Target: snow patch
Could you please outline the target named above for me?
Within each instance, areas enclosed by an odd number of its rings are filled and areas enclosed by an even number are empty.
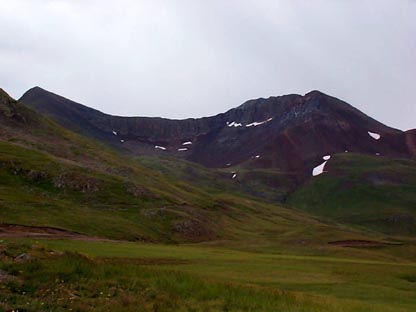
[[[266,123],[271,121],[272,120],[274,119],[272,118],[270,118],[264,121],[256,122],[255,122],[248,124],[244,127],[247,127],[258,126]]]
[[[166,147],[156,145],[155,148],[156,149],[166,150]]]
[[[187,148],[179,148],[178,151],[186,151],[189,149]]]
[[[237,123],[233,121],[234,122],[228,123],[227,121],[227,126],[230,127],[242,127],[242,124],[241,123]]]
[[[227,163],[226,166],[231,166],[231,163]]]
[[[313,169],[312,174],[313,176],[317,176],[323,173],[324,172],[324,168],[326,164],[329,161],[324,161],[323,163]]]
[[[268,119],[263,121],[255,122],[245,125],[245,127],[259,126],[260,125],[264,124],[274,119],[272,118],[268,118]],[[226,125],[229,127],[242,127],[243,125],[242,123],[238,123],[238,122],[233,121],[231,122],[226,122]]]
[[[323,155],[323,160],[326,160],[321,164],[319,165],[314,168],[313,167],[312,174],[313,176],[317,176],[325,172],[324,169],[327,162],[331,159],[331,155],[325,155],[324,157]]]
[[[122,143],[126,142],[122,139],[119,141]]]
[[[368,131],[368,133],[373,139],[378,140],[382,137],[381,136],[380,134]]]
[[[119,134],[117,132],[113,130],[112,133],[116,136]]]
[[[232,176],[232,179],[235,179],[237,177],[237,173],[235,171]]]
[[[260,155],[256,155],[255,158],[257,159],[261,157]]]
[[[380,153],[376,153],[376,156],[380,156]]]
[[[182,145],[192,145],[192,142],[191,141],[187,141],[187,142],[182,143]]]

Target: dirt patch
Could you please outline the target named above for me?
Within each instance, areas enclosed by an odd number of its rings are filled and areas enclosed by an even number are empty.
[[[336,246],[345,247],[377,247],[381,246],[398,245],[402,245],[402,243],[396,243],[382,242],[366,240],[344,240],[340,241],[336,241],[328,242],[328,244]]]
[[[0,224],[0,238],[36,238],[59,239],[66,239],[88,241],[111,241],[111,240],[95,237],[90,236],[75,232],[68,231],[61,229],[50,227],[27,226],[23,225],[7,224]]]

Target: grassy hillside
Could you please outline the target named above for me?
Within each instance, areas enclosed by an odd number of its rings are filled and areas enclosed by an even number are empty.
[[[365,238],[367,236],[336,224],[323,223],[313,217],[289,208],[261,202],[257,200],[231,194],[221,189],[211,192],[212,188],[204,189],[152,173],[130,163],[128,173],[122,175],[113,173],[109,170],[101,171],[92,167],[85,167],[40,151],[30,150],[14,144],[2,142],[0,146],[0,221],[4,223],[54,227],[106,238],[150,241],[155,242],[175,242],[220,240],[236,248],[272,248],[276,245],[286,245],[293,249],[311,246],[311,252],[330,240],[341,239]]]
[[[141,156],[134,158],[139,164],[162,174],[172,179],[185,181],[190,184],[209,190],[210,193],[216,193],[220,192],[225,193],[249,196],[255,198],[259,198],[263,201],[272,202],[283,202],[290,191],[296,188],[296,177],[287,173],[283,173],[275,169],[257,169],[249,168],[246,164],[239,166],[231,166],[227,168],[219,169],[208,168],[192,162],[170,156]]]
[[[384,157],[359,155],[351,153],[337,154],[330,160],[325,168],[328,172],[313,178],[296,191],[289,199],[289,203],[302,210],[338,221],[391,234],[414,235],[416,231],[416,160],[392,159]]]
[[[306,241],[315,247],[332,239],[362,238],[366,235],[336,225],[324,223],[306,214],[245,195],[237,181],[230,179],[229,173],[212,171],[190,163],[172,162],[167,165],[160,160],[159,169],[155,168],[156,160],[138,161],[124,156],[91,140],[67,131],[17,102],[7,98],[2,101],[3,111],[12,112],[0,114],[2,121],[0,128],[0,222],[33,226],[48,226],[106,238],[163,242],[225,241],[236,248],[273,248],[277,243],[292,246],[296,249]],[[144,162],[153,163],[143,167]],[[245,244],[253,241],[257,244]]]
[[[358,229],[376,231],[391,235],[414,235],[416,230],[416,161],[407,159],[392,159],[385,157],[348,153],[343,153],[334,156],[325,167],[328,172],[313,178],[301,185],[297,184],[296,177],[291,177],[284,173],[274,170],[251,169],[246,166],[232,167],[223,169],[212,170],[183,160],[178,160],[171,157],[138,157],[137,161],[142,165],[173,179],[185,181],[213,193],[225,193],[239,196],[243,194],[272,203],[284,203],[324,219],[346,224],[352,224]],[[237,176],[232,180],[233,173]]]

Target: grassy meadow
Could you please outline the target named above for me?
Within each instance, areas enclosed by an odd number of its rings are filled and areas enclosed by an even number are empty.
[[[356,255],[355,248],[347,248],[348,255],[306,256],[283,253],[255,253],[199,244],[183,245],[160,245],[125,242],[95,242],[56,240],[6,239],[1,242],[1,270],[8,275],[1,283],[0,309],[7,311],[180,311],[413,311],[416,307],[416,262],[397,259],[393,261],[376,254],[374,260]],[[26,261],[18,262],[11,259],[23,252],[30,254],[32,258]]]

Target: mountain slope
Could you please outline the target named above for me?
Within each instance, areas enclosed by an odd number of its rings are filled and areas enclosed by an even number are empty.
[[[91,137],[124,153],[128,159],[132,158],[143,166],[173,181],[182,181],[188,185],[193,185],[192,192],[198,193],[202,189],[215,194],[225,193],[237,195],[246,194],[272,202],[285,202],[314,215],[390,234],[413,235],[416,217],[414,192],[416,164],[413,160],[416,149],[416,130],[404,132],[390,128],[367,116],[346,103],[317,91],[312,92],[304,96],[290,95],[249,101],[223,114],[200,119],[172,120],[157,118],[109,116],[36,87],[27,92],[21,100],[70,129]],[[331,160],[324,166],[324,174],[312,178],[312,169],[322,163],[324,155],[332,155]],[[188,150],[177,151],[180,147]],[[197,166],[195,162],[205,166]]]
[[[275,248],[279,246],[294,249],[301,247],[301,242],[307,238],[312,250],[317,252],[332,239],[366,239],[369,235],[329,222],[323,222],[305,213],[277,205],[263,202],[257,198],[250,198],[234,186],[234,181],[208,169],[193,168],[191,162],[186,165],[196,172],[208,170],[204,181],[195,175],[199,185],[185,178],[160,173],[151,166],[144,167],[135,160],[113,151],[98,143],[62,128],[11,98],[1,90],[0,99],[0,224],[17,224],[29,226],[58,228],[88,235],[116,239],[138,240],[153,242],[195,242],[220,240],[238,248]],[[215,180],[218,184],[210,184]]]
[[[288,201],[298,208],[322,217],[333,219],[339,222],[354,224],[361,227],[391,234],[397,234],[414,236],[416,232],[416,161],[408,159],[398,159],[349,153],[334,154],[325,166],[325,173],[308,181],[291,194]]]
[[[310,92],[304,96],[290,95],[248,101],[242,105],[225,113],[210,117],[196,119],[172,120],[161,118],[133,117],[121,117],[108,115],[69,100],[37,87],[28,91],[22,96],[21,101],[69,129],[97,139],[118,149],[137,155],[171,154],[212,168],[224,168],[236,166],[242,166],[250,168],[273,168],[282,172],[297,176],[296,181],[303,181],[309,177],[312,169],[323,155],[347,151],[372,155],[378,153],[386,156],[410,158],[413,154],[412,141],[404,132],[388,127],[364,114],[345,102],[316,91]],[[379,140],[370,136],[379,136]]]

